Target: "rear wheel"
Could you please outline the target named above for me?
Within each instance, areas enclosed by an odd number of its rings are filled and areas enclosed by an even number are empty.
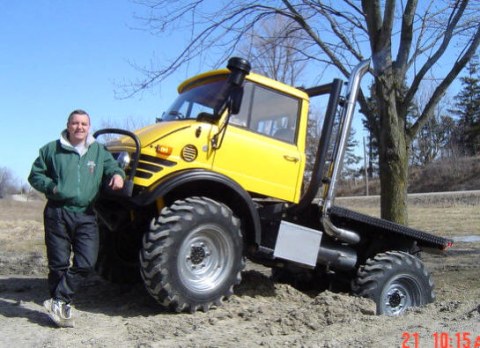
[[[186,310],[193,312],[199,309],[206,311],[213,305],[220,305],[223,298],[233,294],[233,286],[239,283],[241,279],[241,272],[245,265],[242,252],[243,244],[239,221],[227,206],[205,197],[193,197],[183,200],[179,200],[169,207],[163,209],[161,215],[153,220],[149,231],[144,236],[141,254],[141,274],[148,291],[158,302],[179,312]]]
[[[398,251],[391,251],[376,255],[374,258],[368,259],[365,265],[359,268],[356,279],[353,286],[353,291],[357,294],[371,299],[376,302],[377,310],[377,314],[396,315],[400,315],[408,308],[421,306],[433,302],[435,296],[433,290],[433,282],[422,261],[413,255]]]

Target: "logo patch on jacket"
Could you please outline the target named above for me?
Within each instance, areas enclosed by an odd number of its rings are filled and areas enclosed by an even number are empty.
[[[90,160],[90,161],[87,162],[87,165],[89,169],[89,172],[93,174],[94,172],[95,166],[96,166],[95,162]]]

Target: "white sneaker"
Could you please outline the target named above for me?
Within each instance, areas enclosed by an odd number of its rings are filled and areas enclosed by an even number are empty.
[[[75,325],[75,323],[73,317],[73,310],[70,304],[65,303],[65,304],[62,305],[62,309],[61,316],[63,324],[63,327],[74,327]]]
[[[45,308],[50,319],[58,326],[60,326],[61,320],[59,313],[60,313],[60,302],[53,299],[49,299],[43,302],[43,304]]]
[[[44,302],[44,306],[47,311],[47,313],[50,318],[57,326],[62,327],[74,327],[74,321],[72,317],[72,310],[70,305],[60,300],[50,299],[45,301]]]

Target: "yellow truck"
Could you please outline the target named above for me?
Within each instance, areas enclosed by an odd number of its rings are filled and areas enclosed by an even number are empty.
[[[207,310],[232,294],[235,285],[239,284],[246,260],[271,267],[273,278],[279,281],[351,284],[350,292],[375,300],[378,314],[397,315],[411,307],[424,305],[434,300],[433,281],[418,255],[421,250],[444,249],[453,244],[450,240],[339,207],[334,204],[336,187],[341,168],[361,78],[368,70],[370,62],[364,61],[353,70],[347,84],[339,79],[313,88],[295,88],[252,72],[248,60],[234,57],[229,60],[227,68],[204,73],[180,83],[178,97],[154,124],[133,132],[119,129],[104,129],[96,132],[95,137],[111,133],[119,135],[105,144],[127,173],[128,180],[121,194],[105,191],[95,205],[100,224],[101,244],[97,270],[103,277],[115,282],[143,281],[148,291],[160,304],[178,312],[185,311]],[[313,170],[306,175],[306,149],[310,103],[320,95],[326,99],[324,121],[313,162]]]

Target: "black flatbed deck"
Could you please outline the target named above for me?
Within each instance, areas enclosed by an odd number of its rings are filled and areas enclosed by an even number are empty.
[[[433,235],[429,233],[402,225],[386,220],[359,213],[342,207],[332,206],[328,212],[333,223],[337,226],[347,228],[356,231],[360,231],[366,233],[378,233],[399,235],[409,237],[417,241],[417,244],[422,247],[432,248],[444,250],[453,245],[453,240]]]

